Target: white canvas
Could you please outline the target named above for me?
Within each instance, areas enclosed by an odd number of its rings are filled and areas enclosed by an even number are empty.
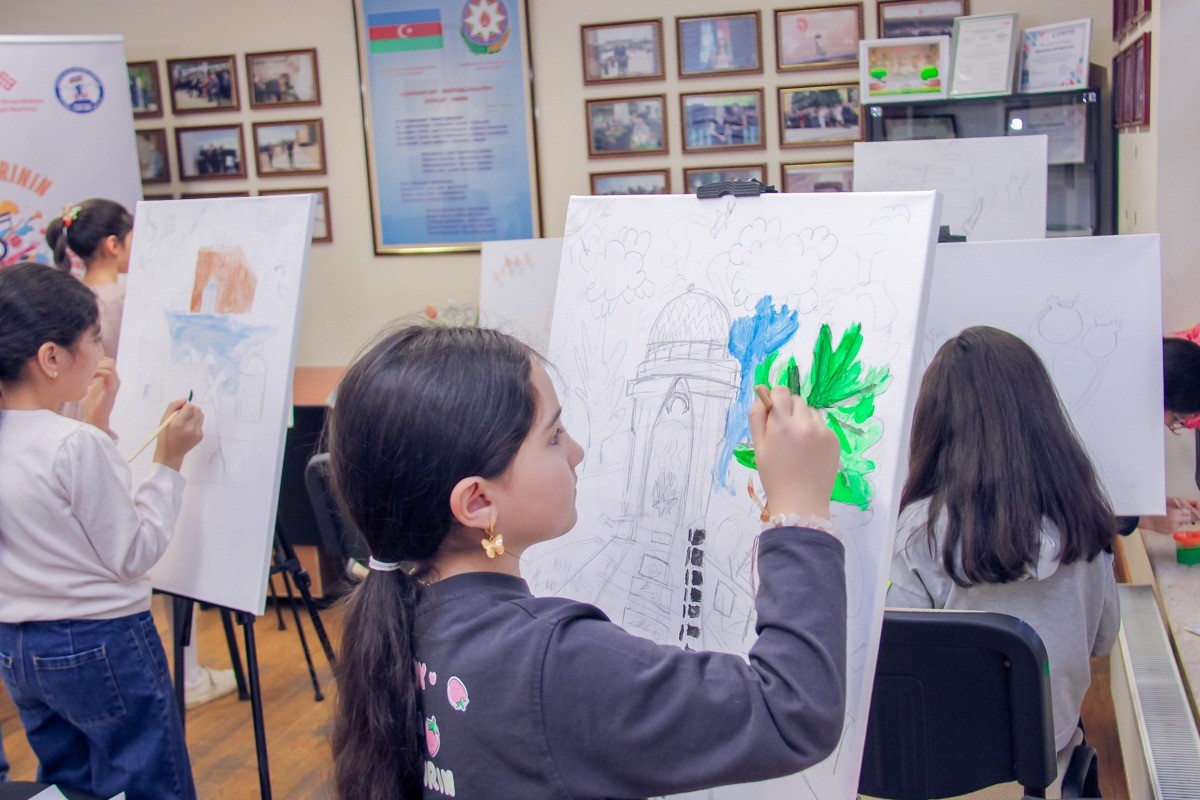
[[[123,382],[111,420],[126,458],[156,428],[168,402],[192,393],[205,414],[204,440],[184,458],[183,474],[188,483],[174,539],[150,574],[155,588],[228,608],[263,613],[286,429],[289,417],[298,324],[311,231],[313,194],[270,197],[141,202],[136,210],[133,247],[117,368]],[[135,484],[151,469],[153,446],[132,462]]]
[[[1158,234],[938,245],[930,298],[923,360],[925,365],[945,340],[968,326],[988,325],[1011,332],[1028,342],[1043,359],[1075,426],[1107,488],[1117,515],[1163,514],[1166,494],[1164,469],[1160,249]]]
[[[854,143],[854,186],[856,191],[873,192],[883,191],[938,190],[943,193],[941,224],[948,225],[952,235],[966,236],[968,242],[1045,238],[1047,223],[1047,136],[997,137]]]
[[[567,428],[586,450],[578,481],[579,522],[570,534],[531,550],[522,569],[534,591],[591,601],[630,631],[665,644],[746,654],[754,639],[752,549],[761,524],[745,487],[758,476],[735,461],[734,446],[750,441],[745,415],[753,400],[754,366],[774,348],[781,350],[778,367],[792,354],[807,375],[821,323],[830,324],[834,346],[852,323],[861,323],[863,378],[872,367],[890,369],[890,384],[875,399],[875,412],[860,428],[879,440],[858,452],[875,463],[866,476],[867,508],[835,503],[833,513],[847,544],[849,619],[849,697],[843,741],[834,757],[802,774],[763,784],[696,793],[691,798],[853,798],[857,784],[903,468],[903,458],[938,210],[936,193],[767,196],[758,198],[699,200],[692,195],[570,199],[549,353]],[[696,548],[702,551],[702,584],[686,584]]]
[[[559,238],[495,241],[482,243],[480,294],[480,325],[502,329],[542,353],[546,352],[549,342],[556,286],[563,240]]]

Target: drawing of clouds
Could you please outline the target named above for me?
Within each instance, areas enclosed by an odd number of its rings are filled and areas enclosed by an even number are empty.
[[[645,255],[651,243],[651,233],[623,227],[617,239],[603,243],[603,248],[585,253],[581,259],[586,274],[585,283],[586,297],[592,305],[593,314],[598,318],[611,312],[619,300],[628,303],[649,297],[655,288],[644,270]]]
[[[837,238],[827,227],[809,228],[782,237],[780,219],[765,220],[760,218],[740,230],[737,243],[726,253],[717,256],[710,267],[710,275],[724,291],[726,301],[737,307],[750,308],[762,296],[770,294],[779,302],[804,312],[812,310],[817,300],[815,289],[822,261],[830,256],[837,248]],[[780,285],[776,268],[779,263],[789,265],[787,285]]]

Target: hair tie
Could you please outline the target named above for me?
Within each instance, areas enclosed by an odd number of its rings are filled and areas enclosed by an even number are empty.
[[[385,562],[377,560],[374,556],[370,556],[368,560],[368,565],[370,569],[382,572],[391,572],[403,569],[403,562],[398,561],[394,562]]]
[[[65,207],[62,217],[64,227],[69,228],[78,216],[81,210],[81,206],[79,205]]]

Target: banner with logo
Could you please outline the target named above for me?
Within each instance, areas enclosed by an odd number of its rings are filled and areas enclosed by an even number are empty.
[[[482,241],[537,238],[540,231],[525,0],[355,0],[376,253],[421,253],[478,250]]]
[[[91,197],[104,197],[121,203],[131,211],[142,197],[123,36],[0,36],[0,267],[30,259],[51,264],[52,257],[44,241],[45,225],[67,206]]]

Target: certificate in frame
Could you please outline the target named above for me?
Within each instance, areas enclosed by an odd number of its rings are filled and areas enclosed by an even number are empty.
[[[1088,88],[1089,55],[1092,24],[1091,17],[1077,20],[1025,29],[1022,33],[1019,91],[1024,94],[1051,92]]]
[[[1013,91],[1013,78],[1016,61],[1018,29],[1016,13],[999,13],[956,18],[953,24],[952,49],[952,65],[950,75],[950,98],[999,96],[1010,95]]]

